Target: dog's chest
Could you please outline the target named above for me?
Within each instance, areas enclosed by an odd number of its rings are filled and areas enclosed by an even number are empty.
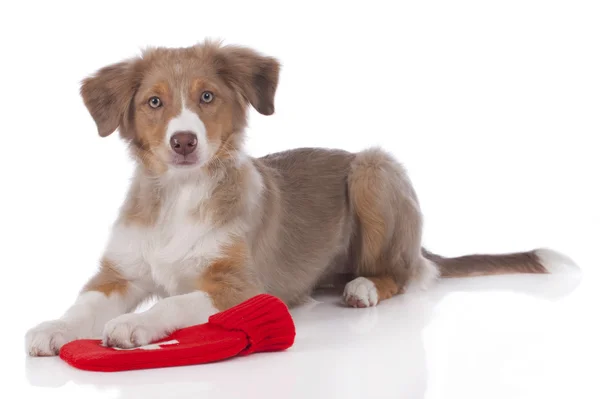
[[[203,269],[213,260],[218,257],[222,246],[227,243],[230,236],[230,229],[213,226],[194,217],[194,211],[203,204],[205,197],[198,187],[189,186],[181,188],[165,197],[156,223],[151,227],[127,226],[115,226],[109,252],[118,257],[115,262],[121,265],[128,277],[134,278],[142,283],[154,286],[170,295],[182,294],[193,290]]]

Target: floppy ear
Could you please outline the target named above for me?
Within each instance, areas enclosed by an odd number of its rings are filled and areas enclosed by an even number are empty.
[[[137,61],[133,60],[118,63],[102,68],[93,75],[83,80],[80,92],[85,105],[93,118],[97,126],[99,135],[104,138],[114,132],[123,122],[135,94],[137,87],[135,66]]]
[[[217,57],[218,63],[218,72],[227,82],[240,92],[253,107],[260,113],[264,115],[270,115],[274,113],[274,98],[278,83],[279,77],[280,64],[275,58],[263,56],[250,49],[236,46],[227,46],[219,49]]]

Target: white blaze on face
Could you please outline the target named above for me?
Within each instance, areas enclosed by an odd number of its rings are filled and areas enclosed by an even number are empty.
[[[198,115],[187,107],[186,106],[184,97],[182,95],[182,105],[181,112],[177,116],[170,120],[167,127],[165,139],[167,147],[170,148],[170,140],[173,135],[179,132],[187,132],[194,133],[197,137],[198,142],[197,147],[198,156],[200,162],[206,161],[208,153],[208,143],[206,131],[206,127]]]

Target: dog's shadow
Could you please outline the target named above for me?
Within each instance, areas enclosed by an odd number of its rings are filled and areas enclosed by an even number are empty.
[[[295,345],[285,352],[258,354],[205,365],[111,373],[86,372],[72,368],[57,358],[27,358],[25,372],[30,385],[44,387],[60,387],[70,382],[80,386],[92,386],[101,391],[116,391],[119,398],[145,398],[184,397],[195,395],[212,396],[216,393],[237,397],[275,397],[295,398],[318,397],[372,397],[374,387],[393,386],[393,392],[383,392],[376,397],[399,397],[419,399],[425,396],[428,375],[423,332],[430,321],[436,306],[448,294],[458,292],[514,292],[548,300],[557,300],[571,293],[579,284],[579,275],[521,275],[485,277],[442,281],[429,291],[402,295],[384,302],[377,307],[365,309],[352,309],[341,306],[339,293],[328,290],[316,292],[312,301],[292,310],[297,329]]]

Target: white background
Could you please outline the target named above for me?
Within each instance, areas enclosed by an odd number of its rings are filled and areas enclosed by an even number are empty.
[[[599,146],[600,120],[600,3],[596,1],[562,0],[335,2],[178,1],[104,2],[3,2],[0,12],[1,69],[0,222],[2,264],[0,390],[2,397],[192,397],[230,397],[527,398],[597,398],[598,319],[598,276],[600,232]],[[395,155],[407,166],[425,213],[425,245],[443,255],[526,250],[545,245],[569,254],[585,272],[578,287],[528,276],[443,282],[430,293],[417,298],[396,298],[376,309],[360,310],[338,308],[331,300],[297,313],[298,340],[289,352],[255,356],[214,365],[110,375],[76,372],[55,359],[26,359],[22,339],[27,328],[62,313],[94,270],[131,175],[132,164],[116,134],[101,140],[78,94],[80,80],[100,67],[133,55],[146,45],[189,46],[207,37],[222,38],[228,43],[247,45],[280,59],[283,65],[274,116],[251,115],[247,151],[255,156],[299,146],[338,147],[354,151],[378,144]]]

